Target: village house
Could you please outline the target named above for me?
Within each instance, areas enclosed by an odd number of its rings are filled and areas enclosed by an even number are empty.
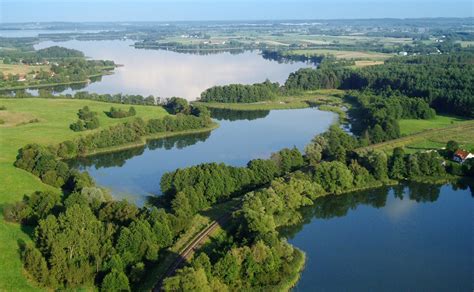
[[[464,163],[467,159],[474,158],[474,154],[464,150],[458,150],[454,153],[453,160],[460,163]]]

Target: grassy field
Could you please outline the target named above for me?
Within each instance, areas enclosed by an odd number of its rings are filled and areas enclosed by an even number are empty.
[[[423,131],[425,130],[441,128],[464,122],[467,120],[461,117],[437,115],[436,118],[428,120],[414,119],[404,119],[399,121],[400,129],[402,135],[407,135]]]
[[[324,104],[339,105],[343,102],[340,97],[345,93],[341,90],[316,90],[306,92],[300,95],[286,96],[282,96],[273,100],[251,103],[228,103],[206,102],[195,102],[195,104],[199,104],[211,108],[237,110],[270,110],[287,109],[306,108],[313,104]]]
[[[474,46],[474,41],[456,41],[456,43],[460,43],[461,45],[461,47],[465,48]]]
[[[351,59],[358,60],[379,61],[383,61],[391,57],[393,55],[382,53],[377,52],[361,51],[349,51],[339,50],[317,49],[310,49],[308,50],[293,50],[288,52],[288,54],[293,54],[310,56],[315,55],[332,55],[339,59]]]
[[[361,60],[357,60],[359,61],[355,61],[355,65],[352,67],[357,68],[361,68],[370,66],[379,65],[385,64],[384,63],[384,61],[379,61]]]
[[[29,65],[21,64],[6,64],[0,63],[0,72],[2,72],[6,75],[10,74],[14,75],[18,74],[25,75],[31,72],[32,71],[39,71],[41,70],[46,71],[50,71],[50,66],[48,65],[33,66]]]
[[[397,147],[402,147],[406,148],[407,152],[414,152],[422,150],[439,149],[445,146],[449,140],[454,140],[460,143],[462,147],[468,150],[474,151],[474,120],[470,120],[462,121],[454,117],[439,116],[436,119],[424,121],[414,121],[411,123],[407,120],[401,121],[400,125],[402,133],[411,133],[397,139],[365,147],[364,149],[375,149],[390,152]]]
[[[0,213],[5,204],[21,200],[24,194],[29,194],[37,190],[55,189],[42,183],[38,178],[27,172],[14,167],[13,163],[16,157],[18,149],[29,143],[35,142],[46,145],[58,143],[68,139],[72,139],[87,132],[74,132],[69,129],[69,124],[77,120],[77,110],[87,105],[93,111],[98,112],[101,127],[95,131],[124,121],[133,118],[117,119],[108,118],[104,112],[109,110],[111,106],[128,109],[129,105],[114,104],[84,100],[41,99],[37,98],[30,99],[0,99],[0,106],[5,106],[7,111],[0,111],[0,116],[7,122],[0,126],[0,186]],[[19,255],[18,245],[19,241],[29,241],[29,236],[16,224],[6,223],[0,214],[0,291],[23,291],[34,290],[22,273],[22,267]],[[137,112],[137,116],[145,119],[162,117],[168,114],[162,107],[140,106],[134,106]],[[37,119],[39,122],[27,123],[30,119]]]

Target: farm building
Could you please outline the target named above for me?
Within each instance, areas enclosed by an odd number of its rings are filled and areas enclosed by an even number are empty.
[[[473,158],[474,158],[474,154],[471,153],[467,151],[462,150],[458,150],[454,153],[453,160],[461,163],[462,163],[468,159]]]

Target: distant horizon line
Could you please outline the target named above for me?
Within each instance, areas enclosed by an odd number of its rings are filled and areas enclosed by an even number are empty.
[[[297,19],[293,18],[283,19],[244,19],[226,20],[222,19],[206,20],[167,20],[169,21],[161,20],[142,20],[138,21],[134,20],[130,21],[125,20],[107,21],[59,21],[41,21],[19,22],[0,22],[0,26],[4,25],[15,24],[71,24],[94,23],[104,24],[107,23],[180,23],[191,22],[195,23],[204,22],[225,22],[229,23],[236,22],[277,22],[286,21],[290,22],[321,21],[333,21],[368,20],[425,20],[448,19],[474,19],[474,16],[465,17],[459,16],[460,17],[452,16],[439,16],[437,17],[408,17],[404,18],[400,17],[384,17],[362,18],[333,18]]]

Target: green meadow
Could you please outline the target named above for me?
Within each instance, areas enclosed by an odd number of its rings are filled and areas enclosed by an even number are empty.
[[[105,112],[109,110],[111,106],[124,109],[129,109],[130,105],[115,104],[85,100],[27,98],[29,99],[0,99],[0,107],[5,106],[7,110],[0,110],[0,117],[5,123],[0,126],[0,212],[3,213],[3,205],[21,200],[24,195],[38,190],[55,189],[50,186],[43,184],[38,178],[27,172],[13,166],[18,149],[29,143],[38,143],[44,145],[51,145],[86,134],[93,131],[75,132],[69,129],[69,125],[78,119],[77,113],[80,108],[87,106],[93,111],[97,112],[100,123],[100,127],[96,131],[127,120],[139,117],[146,119],[163,117],[168,114],[162,107],[154,106],[144,106],[134,105],[137,113],[136,117],[131,117],[120,119],[113,119],[106,116]],[[0,291],[25,291],[37,289],[30,284],[23,272],[18,246],[20,242],[29,240],[28,234],[32,230],[22,230],[19,224],[6,223],[0,215]]]

